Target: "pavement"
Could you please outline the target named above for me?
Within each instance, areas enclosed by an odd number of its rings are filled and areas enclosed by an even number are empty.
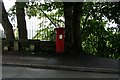
[[[110,73],[114,73],[119,74],[120,72],[120,61],[118,60],[111,59],[98,57],[84,55],[76,56],[62,56],[46,57],[42,57],[38,56],[40,57],[33,56],[35,57],[31,56],[26,56],[10,55],[4,55],[3,53],[2,58],[2,65],[18,66],[27,67],[37,68],[44,69],[48,69],[63,70],[70,70],[74,71],[89,72]]]

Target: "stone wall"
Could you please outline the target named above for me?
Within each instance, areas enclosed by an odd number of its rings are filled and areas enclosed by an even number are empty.
[[[23,40],[19,41],[17,40],[13,41],[9,41],[3,40],[2,43],[2,48],[3,52],[5,50],[7,50],[6,46],[7,48],[8,46],[8,51],[17,51],[15,50],[22,51],[55,51],[55,42],[51,41],[46,41],[32,40]]]

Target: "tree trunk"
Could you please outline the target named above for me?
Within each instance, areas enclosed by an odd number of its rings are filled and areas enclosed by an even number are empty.
[[[0,3],[0,22],[2,25],[2,5],[3,5],[1,0]]]
[[[2,1],[2,25],[4,29],[6,35],[6,39],[9,40],[14,40],[15,39],[13,31],[13,27],[8,18],[8,15],[5,9],[4,4]]]
[[[82,15],[82,10],[83,2],[78,2],[74,3],[64,3],[64,9],[65,23],[65,40],[68,44],[68,42],[72,43],[70,45],[70,47],[72,51],[76,51],[82,53],[83,51],[81,43],[80,34],[80,22]]]
[[[73,21],[72,25],[73,29],[72,27],[73,31],[74,38],[73,43],[73,47],[75,51],[76,51],[76,50],[81,52],[82,53],[83,52],[82,49],[80,35],[80,22],[82,15],[82,10],[83,2],[76,2],[75,4],[74,2],[73,16]]]
[[[25,18],[24,5],[26,3],[22,2],[16,2],[16,10],[17,20],[18,28],[19,36],[19,40],[26,40],[27,39],[27,35],[26,22]]]
[[[73,3],[68,2],[64,2],[64,10],[65,24],[65,46],[67,46],[71,44],[72,45],[71,43],[73,43],[73,35],[72,32],[73,34],[72,29],[72,17],[73,5],[72,6]]]

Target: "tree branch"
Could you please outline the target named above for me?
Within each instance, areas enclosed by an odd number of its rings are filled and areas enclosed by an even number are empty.
[[[90,13],[88,13],[85,19],[85,21],[83,25],[83,28],[80,34],[81,37],[83,33],[86,27],[85,27],[88,19],[90,15]]]

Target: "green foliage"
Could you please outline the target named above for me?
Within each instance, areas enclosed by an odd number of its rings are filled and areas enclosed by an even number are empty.
[[[92,55],[96,55],[99,56],[112,58],[116,59],[120,59],[120,37],[119,39],[120,34],[119,30],[119,25],[120,23],[118,22],[120,18],[119,13],[120,10],[119,9],[118,3],[85,3],[83,9],[83,16],[81,22],[82,26],[81,24],[81,36],[82,44],[84,51],[87,51],[85,52]],[[108,21],[112,21],[118,24],[118,27],[114,27],[108,28],[107,27],[107,30],[105,26],[107,22],[110,22]],[[107,20],[104,19],[107,18]]]
[[[119,47],[120,43],[120,37],[119,39],[120,33],[118,32],[114,32],[114,30],[111,30],[115,28],[109,28],[109,32],[108,30],[105,30],[103,22],[100,23],[99,21],[91,20],[89,20],[87,24],[87,30],[86,28],[82,36],[82,42],[83,40],[82,45],[84,50],[88,53],[90,53],[90,54],[99,56],[104,57],[109,57],[119,59],[120,57],[119,51],[120,49],[120,45]],[[118,29],[117,27],[116,29]]]
[[[28,8],[26,8],[26,12],[27,12],[27,14],[30,18],[31,16],[37,16],[38,15],[38,17],[44,17],[45,15],[43,13],[42,11],[44,11],[47,14],[47,13],[55,12],[57,10],[57,13],[54,13],[57,14],[58,17],[63,16],[63,4],[59,2],[57,3],[57,2],[52,2],[52,3],[40,3],[40,2],[33,2],[32,3],[31,2],[27,4]],[[41,10],[43,10],[41,11]],[[53,16],[51,15],[51,16]]]
[[[106,23],[113,20],[118,24],[120,24],[116,21],[119,20],[115,18],[119,18],[119,14],[118,3],[94,3],[90,2],[92,3],[84,3],[83,10],[83,16],[81,22],[81,38],[82,44],[84,51],[85,51],[89,54],[103,57],[107,57],[111,58],[118,59],[120,58],[120,40],[119,35],[120,37],[119,28],[116,27],[116,29],[118,29],[115,33],[114,28],[108,28],[106,31],[105,27]],[[56,17],[60,18],[59,17],[63,16],[63,4],[59,3],[49,3],[45,4],[41,4],[42,8],[40,8],[40,6],[36,7],[38,8],[37,11],[41,9],[46,13],[50,19],[58,24],[60,20],[61,21],[64,25],[64,21],[57,19]],[[53,32],[51,33],[48,28],[44,28],[38,31],[39,35],[40,38],[43,39],[50,40],[51,34],[54,35],[54,40],[55,38],[55,33]],[[40,13],[39,16],[40,19],[44,17],[45,17],[45,15],[39,12]],[[54,13],[52,12],[56,10],[56,12]],[[45,34],[48,34],[48,36],[45,36]],[[118,12],[115,12],[116,9]],[[107,18],[107,20],[103,19],[106,18]],[[49,24],[49,26],[51,25],[53,24]],[[41,24],[43,24],[42,22]],[[45,37],[42,37],[43,36]]]
[[[81,22],[81,39],[82,43],[81,43],[84,50],[85,51],[89,54],[94,55],[105,57],[113,58],[116,59],[120,59],[120,27],[119,29],[120,21],[120,8],[119,3],[115,2],[102,2],[104,3],[99,2],[95,3],[90,2],[88,3],[89,2],[85,3],[84,2],[83,11]],[[36,35],[35,35],[34,39],[47,40],[55,40],[55,33],[54,28],[55,28],[53,24],[49,21],[48,20],[49,17],[54,23],[58,25],[58,24],[64,26],[64,20],[60,19],[61,16],[62,18],[64,14],[63,9],[63,3],[56,3],[58,2],[52,3],[40,3],[36,1],[37,2],[32,2],[26,3],[26,13],[29,17],[33,16],[37,16],[38,18],[42,20],[44,19],[44,21],[39,23],[40,27],[40,30],[38,30]],[[112,21],[118,24],[118,27],[107,28],[105,27],[107,23],[107,22],[111,21],[110,22]],[[46,13],[47,17],[45,15]],[[13,11],[14,13],[14,8]]]
[[[33,39],[38,39],[43,40],[54,41],[55,40],[55,36],[54,27],[49,27],[51,28],[45,27],[47,28],[43,27],[42,29],[37,31],[37,33]]]
[[[62,26],[64,25],[64,21],[61,19],[58,18],[63,17],[63,10],[62,3],[45,3],[33,2],[34,3],[29,3],[28,7],[29,6],[26,10],[27,14],[29,17],[34,16],[38,17],[40,20],[44,20],[43,21],[39,23],[41,24],[39,24],[41,29],[37,31],[37,33],[34,38],[34,39],[47,40],[55,40],[55,34],[54,30],[56,26],[53,25],[53,23],[58,26]]]
[[[87,15],[86,14],[86,13],[92,15],[90,16],[94,18],[95,19],[103,21],[101,20],[103,20],[102,17],[108,17],[106,18],[110,21],[114,20],[116,22],[114,23],[120,24],[119,19],[120,21],[120,8],[119,10],[120,6],[119,4],[120,4],[119,2],[99,2],[95,3],[89,2],[91,3],[85,3],[83,8],[84,12],[83,10],[83,16]]]

